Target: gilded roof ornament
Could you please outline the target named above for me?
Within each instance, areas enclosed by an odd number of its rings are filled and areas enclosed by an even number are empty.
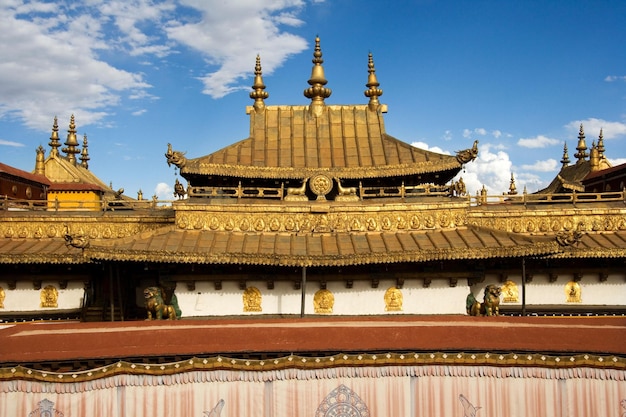
[[[587,149],[588,149],[586,143],[585,139],[585,135],[582,123],[580,126],[578,138],[578,143],[576,149],[578,152],[574,155],[577,159],[577,163],[583,162],[588,156]]]
[[[457,153],[456,159],[462,164],[467,163],[474,160],[478,155],[478,140],[475,140],[473,144],[472,148],[459,151],[455,152]]]
[[[58,132],[59,131],[58,126],[58,120],[56,116],[55,115],[54,119],[51,137],[50,138],[49,147],[50,145],[51,149],[50,155],[53,156],[57,156],[58,154],[58,149],[61,145]]]
[[[185,156],[184,156],[186,152],[173,151],[172,146],[169,142],[168,144],[168,148],[165,156],[167,160],[168,166],[174,165],[179,168],[183,168],[186,164],[187,160]]]
[[[378,88],[380,84],[379,83],[376,76],[372,53],[369,53],[368,58],[368,81],[366,85],[369,88],[364,93],[366,97],[369,97],[369,101],[368,106],[370,110],[375,111],[377,110],[380,104],[378,99],[383,93],[382,89]]]
[[[62,151],[66,153],[69,162],[76,165],[76,154],[80,152],[77,148],[79,144],[76,135],[76,128],[74,115],[71,116],[67,138],[64,144],[68,147],[62,149]]]
[[[324,74],[322,54],[320,44],[320,38],[316,36],[315,45],[312,73],[311,77],[308,81],[308,85],[312,86],[304,90],[304,96],[311,99],[311,110],[314,115],[319,115],[324,105],[324,99],[330,97],[332,90],[324,87],[327,83],[327,81]]]
[[[252,87],[255,91],[250,92],[250,98],[254,99],[255,101],[253,106],[257,112],[262,111],[265,107],[264,99],[266,99],[270,96],[268,92],[264,91],[266,87],[263,82],[260,55],[256,55],[256,59],[255,72],[255,76],[254,83]]]
[[[84,134],[83,141],[83,147],[81,152],[80,161],[81,159],[81,164],[80,164],[83,168],[88,169],[88,162],[90,159],[88,152],[88,143],[87,136],[88,135]]]
[[[44,175],[45,175],[45,152],[44,148],[41,145],[37,148],[36,153],[36,157],[35,174]]]
[[[605,150],[603,138],[603,130],[601,127],[598,139],[597,150],[598,148],[599,156],[600,158],[604,158],[604,154]]]
[[[517,195],[518,193],[516,187],[514,176],[513,172],[512,174],[511,172],[511,176],[509,189],[508,194],[511,195]]]
[[[567,143],[564,143],[564,147],[563,156],[561,161],[562,165],[563,168],[569,165],[570,161],[568,153]]]

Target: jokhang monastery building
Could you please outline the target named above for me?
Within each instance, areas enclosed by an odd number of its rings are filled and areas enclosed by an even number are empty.
[[[168,204],[138,195],[137,200],[107,186],[88,170],[87,137],[80,148],[73,116],[66,140],[62,145],[55,119],[47,157],[44,147],[37,149],[35,169],[30,173],[0,163],[0,416],[197,416],[222,417],[553,416],[626,416],[626,204],[624,167],[611,167],[606,158],[602,134],[589,150],[582,125],[573,162],[565,149],[562,170],[546,189],[534,194],[517,193],[513,176],[508,193],[467,195],[459,172],[479,153],[477,142],[451,156],[418,149],[387,134],[374,62],[370,53],[365,94],[369,102],[361,105],[330,105],[320,43],[317,38],[305,105],[269,105],[258,57],[249,113],[251,136],[209,155],[191,158],[192,151],[164,144],[165,160],[184,180],[176,180],[177,199]],[[483,316],[471,298],[483,301]]]

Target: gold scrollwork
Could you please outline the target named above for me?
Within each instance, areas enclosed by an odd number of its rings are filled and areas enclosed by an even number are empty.
[[[519,302],[519,290],[517,285],[514,281],[508,280],[501,286],[501,292],[503,296],[503,303],[515,303]]]
[[[4,288],[0,287],[0,308],[3,309],[4,309],[4,302],[6,295]]]

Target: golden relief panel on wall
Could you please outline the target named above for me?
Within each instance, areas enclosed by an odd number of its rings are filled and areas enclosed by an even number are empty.
[[[385,311],[403,311],[403,295],[400,289],[399,289],[394,286],[389,288],[388,288],[384,295],[385,307]]]
[[[519,302],[519,290],[517,285],[514,281],[508,280],[501,286],[502,301],[505,303],[515,303]]]
[[[40,302],[41,300],[40,307],[43,308],[58,308],[58,290],[52,285],[48,285],[41,289],[40,296]]]
[[[566,303],[582,303],[581,291],[581,287],[579,283],[574,281],[569,281],[565,286],[564,290],[566,297]]]
[[[261,292],[258,288],[254,287],[249,287],[244,290],[243,297],[243,312],[262,312],[262,296]]]
[[[4,309],[4,302],[6,295],[4,288],[0,287],[0,309]]]
[[[316,314],[332,314],[334,306],[334,294],[329,290],[325,289],[321,289],[314,294],[313,302],[314,306],[314,310]]]

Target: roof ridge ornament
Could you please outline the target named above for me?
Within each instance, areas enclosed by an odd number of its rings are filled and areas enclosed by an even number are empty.
[[[564,147],[562,160],[560,161],[562,164],[562,168],[563,168],[569,165],[570,161],[568,153],[567,143],[564,143]]]
[[[53,156],[58,156],[58,148],[61,146],[59,138],[58,118],[55,115],[54,119],[51,137],[50,138],[49,146],[51,147],[50,155]]]
[[[88,143],[87,134],[84,134],[83,141],[83,147],[81,152],[80,161],[81,159],[81,164],[80,164],[83,168],[88,169],[88,162],[91,158],[89,157],[88,150]]]
[[[578,138],[578,143],[576,149],[578,152],[574,155],[577,159],[577,163],[584,162],[588,156],[587,149],[588,149],[586,143],[584,130],[582,122],[580,126]]]
[[[319,36],[317,36],[315,40],[315,45],[312,73],[308,83],[311,87],[304,90],[304,96],[311,99],[311,104],[310,109],[311,113],[317,116],[321,115],[322,110],[325,104],[324,99],[329,97],[332,93],[332,90],[324,87],[328,82],[325,78],[324,72],[322,55]]]
[[[264,91],[266,87],[263,82],[262,75],[262,71],[260,55],[257,53],[256,59],[254,84],[251,87],[255,90],[249,93],[250,98],[255,100],[253,107],[258,112],[264,111],[265,107],[264,99],[266,99],[270,96],[268,92]]]
[[[76,131],[75,118],[72,113],[70,120],[69,128],[67,138],[64,144],[68,147],[62,149],[63,152],[67,154],[68,161],[74,165],[76,165],[76,154],[80,152],[77,148],[79,145],[76,135]]]
[[[368,106],[371,111],[376,111],[380,105],[378,98],[383,94],[383,90],[378,88],[380,85],[376,78],[373,56],[371,52],[368,55],[368,81],[366,85],[369,88],[364,93],[366,97],[369,97],[369,101]]]

